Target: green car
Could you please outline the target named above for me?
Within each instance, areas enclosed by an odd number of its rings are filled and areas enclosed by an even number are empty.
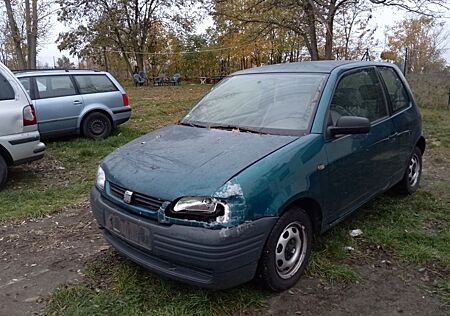
[[[397,67],[388,63],[341,61],[323,61],[273,65],[241,71],[229,76],[213,89],[177,124],[164,127],[139,138],[120,148],[105,158],[98,169],[96,183],[91,192],[92,211],[107,240],[121,253],[143,266],[162,275],[206,288],[221,289],[233,287],[258,277],[271,290],[287,290],[298,281],[310,257],[314,235],[322,233],[345,218],[365,203],[394,186],[410,194],[419,187],[425,141],[422,135],[421,117],[407,82]]]

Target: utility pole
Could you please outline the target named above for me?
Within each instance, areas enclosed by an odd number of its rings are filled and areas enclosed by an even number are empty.
[[[109,72],[108,62],[107,55],[106,47],[103,47],[103,55],[104,59],[105,71],[108,72]]]
[[[405,60],[403,73],[406,77],[407,70],[408,60],[408,49],[406,46],[405,53]]]

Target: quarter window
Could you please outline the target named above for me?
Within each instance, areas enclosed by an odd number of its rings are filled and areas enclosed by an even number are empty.
[[[395,70],[389,67],[379,67],[380,73],[385,83],[394,112],[399,110],[408,106],[410,102],[408,94],[401,80]]]
[[[68,96],[75,95],[76,91],[72,81],[69,76],[46,76],[42,77],[36,77],[36,84],[40,99],[58,97]]]
[[[116,87],[106,75],[80,75],[74,76],[80,91],[80,93],[84,94],[93,93],[108,92],[117,91]]]
[[[10,100],[14,100],[15,98],[15,94],[13,89],[11,85],[5,77],[0,73],[0,101]]]
[[[25,89],[28,94],[31,95],[30,82],[30,78],[19,78],[19,80],[22,85]]]
[[[331,118],[334,125],[341,116],[353,116],[366,117],[372,122],[384,117],[388,114],[386,105],[381,86],[374,68],[366,68],[346,75],[339,81],[334,94],[331,105]]]

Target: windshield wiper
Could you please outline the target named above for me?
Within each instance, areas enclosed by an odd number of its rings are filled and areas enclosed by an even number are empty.
[[[259,129],[255,129],[246,127],[242,127],[230,125],[210,125],[209,128],[216,129],[220,129],[234,131],[243,132],[247,132],[259,134],[266,134]]]

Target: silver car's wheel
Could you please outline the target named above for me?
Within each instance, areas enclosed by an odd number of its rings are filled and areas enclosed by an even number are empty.
[[[296,274],[306,257],[307,241],[307,236],[302,225],[298,222],[293,222],[286,227],[279,236],[275,253],[275,261],[278,275],[283,279],[288,279]]]
[[[2,155],[0,155],[0,191],[5,185],[7,180],[8,174],[8,167],[6,162]]]

